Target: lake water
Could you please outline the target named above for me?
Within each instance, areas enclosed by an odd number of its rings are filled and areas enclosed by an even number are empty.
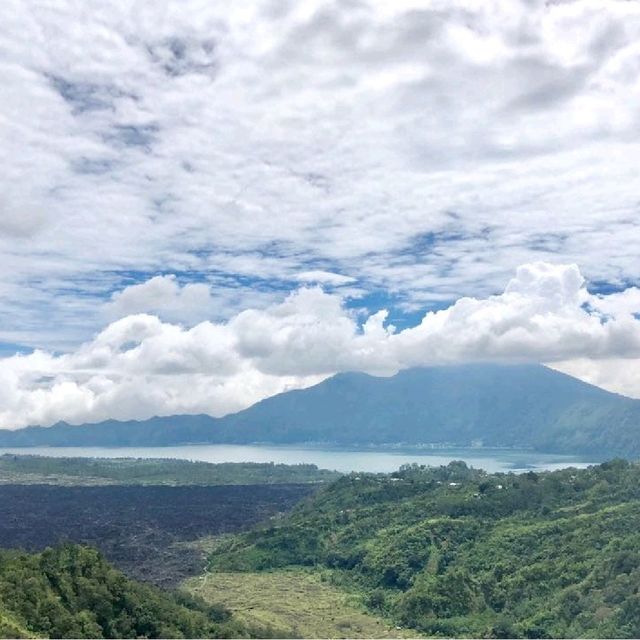
[[[0,453],[10,453],[65,457],[87,457],[110,458],[124,457],[139,458],[169,458],[218,463],[223,462],[268,462],[292,464],[303,463],[314,463],[320,468],[331,469],[343,472],[390,472],[398,469],[402,464],[415,463],[433,466],[445,465],[454,460],[462,460],[471,466],[491,472],[518,472],[560,469],[571,466],[582,468],[598,462],[584,457],[541,453],[528,450],[474,449],[443,449],[423,450],[409,449],[377,450],[359,449],[347,450],[341,449],[263,446],[251,445],[184,445],[186,446],[105,448],[99,447],[40,447],[0,449]]]

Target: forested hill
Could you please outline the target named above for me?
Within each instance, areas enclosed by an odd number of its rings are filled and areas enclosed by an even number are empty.
[[[485,446],[532,447],[542,451],[640,457],[640,401],[613,394],[542,366],[532,365],[508,366],[479,364],[409,369],[387,379],[358,373],[339,374],[311,388],[287,392],[264,400],[241,412],[218,419],[202,415],[155,418],[140,422],[111,421],[79,427],[62,423],[48,428],[32,427],[15,431],[0,430],[0,447],[49,445],[54,446],[145,446],[187,443],[328,443],[341,446],[361,445],[446,443],[461,446],[480,443]]]
[[[55,638],[135,638],[262,637],[278,631],[265,628],[250,629],[233,619],[230,613],[222,607],[208,605],[183,593],[167,593],[153,587],[130,580],[113,568],[94,549],[73,545],[65,545],[37,554],[0,550],[0,638],[50,637]]]
[[[221,541],[209,560],[214,571],[265,571],[307,566],[350,593],[359,593],[371,611],[385,614],[399,625],[411,627],[429,635],[452,637],[503,637],[556,638],[564,637],[639,638],[640,634],[640,465],[618,460],[584,470],[568,469],[551,473],[487,474],[458,462],[439,468],[408,466],[391,475],[353,474],[339,479],[302,504],[286,518],[261,529]]]

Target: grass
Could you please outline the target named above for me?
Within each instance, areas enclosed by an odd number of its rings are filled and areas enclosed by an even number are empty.
[[[297,569],[255,573],[209,573],[186,581],[183,585],[188,591],[201,596],[208,601],[221,603],[228,607],[241,622],[269,626],[285,635],[306,638],[367,638],[418,637],[413,631],[393,627],[386,621],[365,611],[357,597],[322,581],[320,573]]]

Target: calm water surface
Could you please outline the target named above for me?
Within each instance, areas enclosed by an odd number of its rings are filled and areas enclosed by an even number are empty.
[[[341,472],[390,472],[407,463],[416,463],[433,466],[448,464],[451,460],[462,460],[471,466],[484,469],[489,472],[520,472],[532,470],[552,470],[571,466],[581,468],[598,463],[594,460],[583,457],[542,453],[525,450],[473,449],[399,450],[338,450],[318,448],[286,447],[247,445],[186,445],[163,447],[123,447],[113,448],[91,447],[40,447],[0,449],[0,453],[12,453],[66,457],[87,457],[110,458],[122,457],[143,458],[169,458],[218,463],[223,462],[268,462],[292,464],[303,463],[312,463],[321,468],[337,470]]]

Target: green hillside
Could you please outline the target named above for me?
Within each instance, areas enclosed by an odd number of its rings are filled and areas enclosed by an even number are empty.
[[[94,549],[73,545],[65,545],[37,554],[0,550],[0,637],[110,638],[261,637],[278,632],[266,627],[250,627],[233,619],[228,611],[219,605],[209,605],[186,594],[163,592],[153,587],[132,581],[113,568]]]
[[[409,466],[391,475],[354,474],[341,478],[298,507],[288,518],[255,531],[221,541],[210,557],[210,570],[225,572],[260,571],[307,566],[329,576],[334,585],[358,591],[369,609],[428,635],[482,637],[640,637],[640,466],[618,460],[584,470],[568,469],[551,473],[487,474],[458,462],[436,469]]]

